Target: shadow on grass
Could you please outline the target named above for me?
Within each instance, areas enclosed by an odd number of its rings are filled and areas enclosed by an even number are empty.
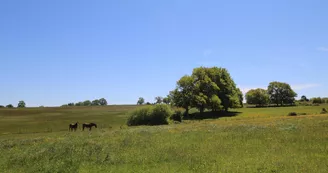
[[[214,112],[210,111],[208,112],[203,112],[202,114],[198,112],[196,113],[190,114],[183,117],[183,120],[195,120],[212,119],[216,119],[224,117],[232,117],[236,116],[242,112],[228,111],[230,112],[218,111]]]

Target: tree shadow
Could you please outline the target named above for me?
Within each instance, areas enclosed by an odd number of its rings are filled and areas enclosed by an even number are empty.
[[[216,119],[224,117],[232,117],[236,116],[242,112],[230,111],[227,112],[223,111],[218,111],[212,112],[214,111],[210,111],[208,112],[199,113],[199,112],[186,115],[183,118],[183,120],[195,120],[212,119]]]

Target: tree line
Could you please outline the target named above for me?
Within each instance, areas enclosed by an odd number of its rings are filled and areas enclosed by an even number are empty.
[[[137,100],[137,105],[142,105],[144,104],[149,105],[160,104],[164,103],[165,104],[169,104],[171,103],[171,99],[169,95],[165,97],[163,97],[159,96],[155,97],[155,102],[152,103],[148,102],[145,103],[145,99],[143,97],[139,97],[138,102]]]
[[[26,103],[25,102],[21,100],[21,101],[18,102],[17,107],[18,108],[25,108],[26,107]],[[0,104],[0,108],[5,108],[3,107],[9,108],[13,108],[15,107],[11,104],[9,104],[5,106],[1,105]]]
[[[275,104],[276,106],[291,105],[295,103],[295,97],[297,97],[297,93],[293,90],[289,84],[284,82],[272,81],[274,82],[270,82],[267,88],[267,89],[258,88],[256,89],[252,89],[247,92],[245,96],[247,105],[248,104],[252,104],[258,106],[263,106],[271,104]]]
[[[88,100],[82,101],[75,103],[71,102],[73,103],[70,103],[62,105],[62,107],[75,106],[106,106],[108,104],[106,99],[104,98],[100,98],[102,99],[96,99],[92,101]]]

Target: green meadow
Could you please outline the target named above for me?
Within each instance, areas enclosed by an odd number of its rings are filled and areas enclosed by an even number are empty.
[[[229,110],[235,112],[232,116],[224,116],[216,118],[185,120],[180,123],[173,123],[169,125],[129,127],[125,125],[129,112],[137,106],[121,106],[80,107],[38,108],[9,109],[5,108],[0,109],[0,172],[25,172],[118,172],[180,172],[289,172],[328,172],[328,114],[320,114],[322,108],[328,109],[328,105],[267,108],[243,108]],[[86,122],[93,122],[98,124],[98,128],[82,131],[79,125],[77,132],[68,132],[68,124],[77,122],[81,123]],[[307,115],[287,116],[289,112],[303,113]],[[191,113],[196,111],[191,109]]]

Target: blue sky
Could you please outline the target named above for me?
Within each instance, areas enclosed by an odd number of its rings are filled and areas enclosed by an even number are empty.
[[[193,68],[201,66],[215,66],[227,68],[238,86],[245,92],[252,88],[265,87],[273,80],[290,83],[299,95],[305,94],[309,97],[318,96],[328,96],[328,83],[326,79],[328,59],[328,1],[320,0],[266,0],[238,0],[225,1],[207,0],[200,1],[190,0],[168,0],[164,1],[142,0],[138,1],[132,0],[109,1],[65,0],[48,1],[40,0],[1,0],[0,5],[0,73],[2,77],[0,85],[0,105],[12,104],[16,106],[19,100],[24,100],[28,106],[56,106],[71,102],[90,100],[103,97],[111,104],[134,104],[140,96],[153,103],[155,96],[164,96],[175,87],[176,81],[185,74],[190,74]]]

